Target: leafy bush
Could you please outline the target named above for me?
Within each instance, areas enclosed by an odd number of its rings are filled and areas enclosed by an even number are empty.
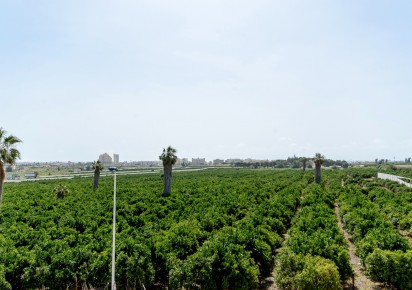
[[[357,253],[362,260],[365,260],[368,254],[372,253],[375,249],[390,250],[392,251],[399,250],[405,251],[409,248],[408,243],[398,232],[390,228],[373,228],[361,239],[357,245]]]
[[[398,286],[401,289],[412,289],[412,251],[403,252],[401,251],[388,251],[377,249],[367,257],[365,262],[367,271],[367,274],[371,276],[371,278]]]
[[[347,189],[342,190],[340,195],[341,213],[342,217],[347,229],[352,235],[357,248],[357,252],[366,269],[366,273],[374,279],[400,287],[402,289],[411,289],[412,285],[412,268],[412,256],[408,242],[394,227],[389,218],[381,208],[386,207],[395,201],[391,197],[391,193],[386,190],[382,190],[378,188],[371,189],[367,189],[367,195],[358,187],[353,186]]]
[[[339,272],[335,264],[330,260],[317,256],[296,254],[287,249],[283,251],[278,255],[277,259],[276,274],[277,272],[276,280],[277,286],[281,289],[300,289],[335,290],[342,289]]]
[[[305,189],[303,196],[302,205],[301,209],[293,220],[293,224],[289,232],[290,236],[286,243],[286,247],[292,252],[297,254],[317,256],[322,257],[334,262],[338,269],[341,280],[345,280],[352,272],[346,242],[342,233],[337,224],[337,219],[334,212],[333,193],[325,190],[320,185],[311,185]]]
[[[0,264],[0,289],[5,290],[11,290],[12,288],[10,284],[6,281],[5,276],[4,266]]]
[[[202,245],[198,252],[191,256],[176,269],[172,270],[170,274],[170,284],[174,290],[183,287],[186,289],[251,289],[257,285],[259,271],[250,254],[242,245],[238,243],[238,239],[242,239],[242,233],[232,228],[227,228]]]

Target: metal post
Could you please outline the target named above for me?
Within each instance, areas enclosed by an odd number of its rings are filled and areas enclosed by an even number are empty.
[[[113,205],[113,229],[112,248],[112,281],[111,288],[112,290],[116,290],[115,275],[115,244],[116,224],[116,171],[114,171],[114,186]]]

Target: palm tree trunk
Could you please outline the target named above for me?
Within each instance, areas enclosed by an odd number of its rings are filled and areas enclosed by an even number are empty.
[[[321,164],[315,163],[315,183],[316,183],[320,184],[321,182]]]
[[[94,182],[93,187],[95,191],[98,187],[99,183],[100,172],[95,172],[94,175]]]
[[[172,164],[168,164],[164,165],[164,186],[163,195],[165,196],[169,196],[171,192],[171,187],[172,169]]]
[[[2,203],[3,193],[3,186],[5,178],[5,174],[4,167],[2,162],[0,162],[0,207]]]

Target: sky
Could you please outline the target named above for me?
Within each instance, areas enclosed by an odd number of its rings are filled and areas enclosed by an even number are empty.
[[[412,103],[412,1],[348,0],[327,1],[227,0],[115,0],[59,0],[0,0],[0,127],[23,140],[19,147],[23,161],[94,161],[103,153],[119,153],[120,161],[157,160],[163,148],[171,145],[177,149],[179,158],[225,158],[284,159],[292,155],[312,157],[319,151],[328,159],[359,160],[389,159],[402,160],[412,155],[411,115]]]

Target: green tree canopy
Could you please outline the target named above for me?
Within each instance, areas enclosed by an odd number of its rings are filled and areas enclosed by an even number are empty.
[[[176,149],[170,146],[169,145],[166,149],[164,148],[162,153],[159,157],[159,158],[163,163],[163,165],[173,165],[176,163],[177,159],[177,154],[176,156],[177,151]]]

